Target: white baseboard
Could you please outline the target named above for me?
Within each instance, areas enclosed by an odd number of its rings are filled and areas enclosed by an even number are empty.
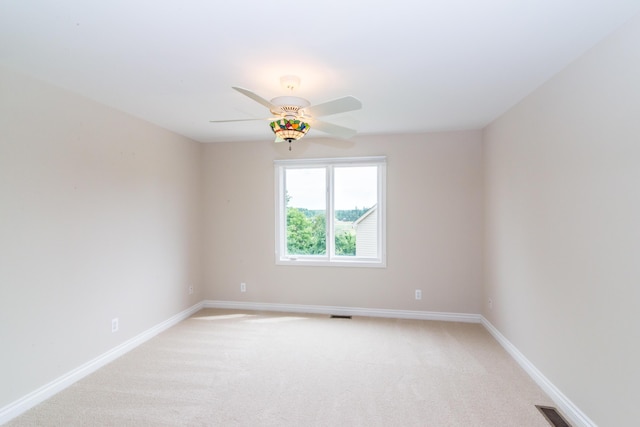
[[[550,381],[505,337],[485,318],[481,315],[481,322],[488,331],[516,361],[555,403],[560,411],[572,422],[575,427],[597,427],[595,423],[574,404]]]
[[[54,380],[12,403],[0,408],[0,426],[47,399],[126,353],[188,317],[203,308],[203,301],[193,306],[175,315],[161,323],[123,343],[90,361]]]
[[[203,302],[205,308],[233,309],[259,311],[291,312],[296,313],[322,314],[348,316],[362,316],[407,319],[428,320],[462,322],[471,323],[481,323],[481,316],[476,314],[437,312],[381,309],[350,307],[306,305],[250,302],[207,300]]]

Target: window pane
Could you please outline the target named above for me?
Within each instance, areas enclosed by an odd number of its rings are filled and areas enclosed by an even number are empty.
[[[334,221],[335,255],[341,256],[378,257],[378,224],[377,220],[378,170],[377,166],[334,167]]]
[[[286,206],[287,216],[286,225],[287,255],[323,255],[327,254],[326,235],[326,170],[322,168],[307,168],[303,169],[285,169]]]

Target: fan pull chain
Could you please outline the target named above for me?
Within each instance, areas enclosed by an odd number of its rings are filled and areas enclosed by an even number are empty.
[[[291,144],[291,140],[289,140],[289,151],[292,151]]]

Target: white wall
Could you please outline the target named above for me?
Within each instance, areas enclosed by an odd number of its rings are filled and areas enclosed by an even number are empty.
[[[493,310],[485,306],[484,315],[557,387],[595,423],[602,426],[632,426],[640,421],[640,320],[640,137],[640,18],[636,18],[614,35],[597,46],[489,126],[484,133],[486,168],[486,257],[485,298],[493,298]]]
[[[270,141],[206,145],[205,150],[205,201],[206,223],[205,277],[208,298],[219,300],[411,310],[466,313],[479,313],[481,309],[482,243],[482,152],[480,131],[420,135],[386,136],[360,136],[348,141],[313,140],[309,136],[293,145],[293,151],[287,151],[287,144],[274,144]],[[387,268],[312,267],[274,265],[274,159],[372,156],[387,155]],[[414,289],[423,289],[423,300],[414,299]],[[240,282],[247,282],[247,293],[240,293]]]
[[[0,408],[77,367],[201,300],[204,294],[187,295],[188,284],[201,291],[201,145],[111,109],[36,80],[0,68]],[[119,316],[120,332],[111,334],[111,320]]]

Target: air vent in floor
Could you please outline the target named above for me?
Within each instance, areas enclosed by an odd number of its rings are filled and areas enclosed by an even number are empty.
[[[555,427],[572,427],[561,415],[556,408],[551,407],[547,406],[535,405],[538,409],[544,416],[551,425]]]
[[[351,319],[352,317],[353,316],[343,315],[332,315],[329,317],[337,319]]]

